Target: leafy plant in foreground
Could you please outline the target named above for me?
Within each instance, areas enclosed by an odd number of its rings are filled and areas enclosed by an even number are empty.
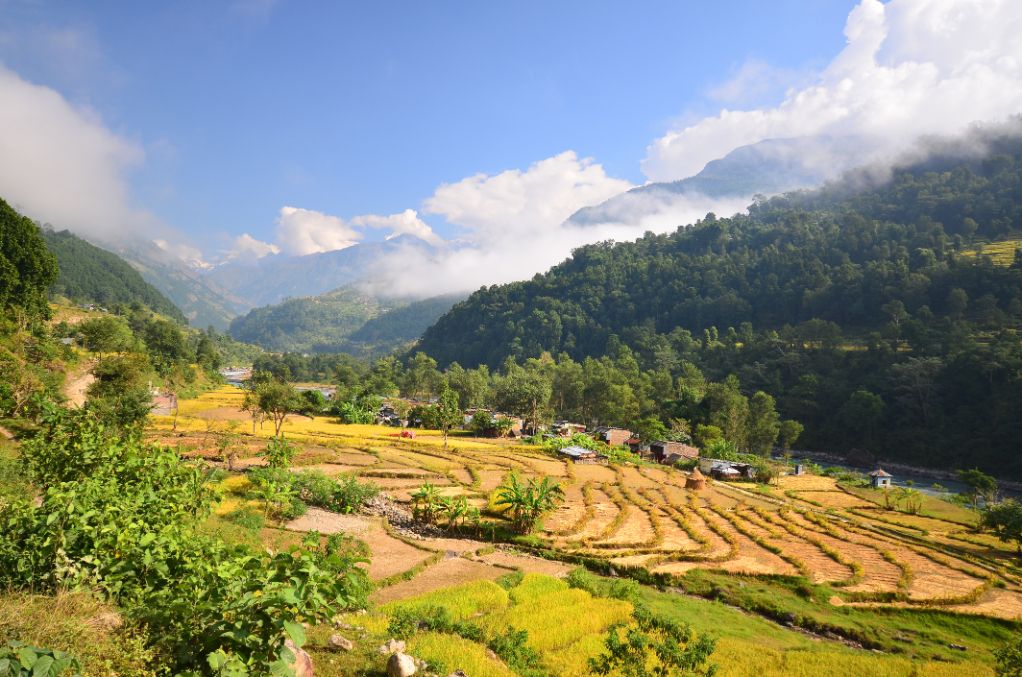
[[[95,590],[118,605],[128,620],[145,625],[161,666],[177,674],[196,674],[209,670],[208,658],[240,672],[288,674],[293,657],[283,644],[287,638],[302,645],[301,622],[323,622],[342,610],[364,607],[370,586],[364,571],[355,565],[363,560],[361,551],[347,538],[332,536],[323,544],[314,532],[294,551],[257,553],[201,535],[195,527],[209,512],[212,497],[201,470],[185,463],[168,449],[142,444],[137,437],[112,436],[87,412],[49,408],[41,435],[26,443],[23,457],[42,498],[39,506],[22,499],[0,506],[0,587],[41,591],[82,588]]]
[[[63,652],[29,646],[17,641],[11,641],[5,646],[0,647],[0,677],[54,677],[67,674],[77,675],[81,667],[77,659]]]

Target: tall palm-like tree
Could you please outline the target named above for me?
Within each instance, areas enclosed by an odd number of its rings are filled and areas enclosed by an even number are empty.
[[[538,482],[533,478],[528,479],[523,485],[516,473],[512,473],[505,484],[498,487],[498,498],[495,504],[506,506],[511,518],[512,524],[516,530],[522,533],[529,533],[535,528],[543,514],[552,509],[563,500],[564,494],[559,484],[551,481],[549,477],[544,477]]]

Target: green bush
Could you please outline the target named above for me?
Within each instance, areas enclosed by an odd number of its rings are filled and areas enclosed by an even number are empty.
[[[63,652],[37,648],[28,646],[16,641],[11,641],[5,646],[0,647],[0,677],[54,677],[65,674],[69,671],[76,675],[81,668],[77,660],[73,657]]]
[[[333,535],[324,545],[314,532],[294,552],[254,552],[201,535],[196,527],[210,512],[212,494],[200,469],[185,462],[169,449],[143,444],[137,436],[111,434],[87,411],[52,408],[47,409],[42,433],[25,444],[23,459],[42,496],[39,506],[25,500],[0,505],[0,587],[50,592],[60,589],[92,588],[117,604],[129,620],[144,626],[162,667],[175,674],[204,672],[215,663],[260,672],[287,670],[293,658],[283,645],[288,637],[300,646],[304,640],[301,623],[323,623],[342,610],[365,607],[370,586],[365,571],[356,565],[365,560],[349,539]]]
[[[317,470],[293,474],[292,482],[300,497],[306,504],[345,514],[356,512],[369,500],[379,494],[379,489],[375,484],[359,481],[354,475],[341,475],[336,478],[330,478]]]

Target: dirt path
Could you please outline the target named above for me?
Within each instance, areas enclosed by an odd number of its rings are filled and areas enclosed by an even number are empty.
[[[13,440],[15,436],[11,432],[4,427],[0,426],[0,437],[9,440]]]
[[[91,371],[95,364],[95,360],[89,360],[76,367],[73,371],[69,373],[64,388],[64,394],[71,406],[80,407],[84,405],[86,398],[86,390],[96,380]]]

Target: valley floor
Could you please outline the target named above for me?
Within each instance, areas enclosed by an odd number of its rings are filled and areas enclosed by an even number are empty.
[[[574,636],[549,635],[543,624],[565,595],[578,604],[625,604],[559,583],[577,564],[654,584],[639,587],[643,600],[719,639],[713,659],[722,674],[991,674],[992,652],[1018,631],[1022,608],[1022,573],[1011,551],[996,539],[974,532],[975,513],[928,496],[916,515],[885,509],[879,491],[843,486],[824,476],[784,477],[774,486],[712,482],[702,491],[685,489],[686,473],[652,465],[576,465],[552,457],[539,449],[508,441],[453,437],[446,449],[438,432],[418,431],[414,439],[401,439],[391,427],[341,425],[328,418],[289,417],[283,428],[287,438],[302,447],[293,468],[335,475],[347,472],[377,484],[399,509],[426,480],[447,496],[461,496],[498,520],[493,493],[510,474],[552,477],[561,483],[567,498],[532,538],[513,544],[487,542],[486,533],[425,537],[396,528],[379,515],[340,515],[315,509],[288,523],[248,532],[225,517],[247,502],[244,474],[235,474],[222,485],[224,499],[208,528],[228,538],[279,548],[298,541],[303,532],[346,533],[368,544],[375,611],[349,621],[361,650],[336,654],[325,650],[326,628],[313,655],[326,674],[376,673],[383,659],[369,651],[385,641],[388,614],[404,604],[464,605],[466,596],[481,595],[489,606],[478,614],[490,624],[530,630],[529,639],[553,674],[585,674],[588,658],[600,652],[604,635],[618,616],[608,611],[603,621]],[[175,430],[171,417],[153,417],[152,437],[188,456],[217,460],[212,436],[228,428],[245,435],[236,470],[263,463],[259,455],[273,426],[255,427],[240,407],[241,391],[225,388],[182,403]],[[417,634],[414,644],[421,657],[472,674],[504,674],[482,661],[475,671],[453,663],[446,642]],[[587,613],[569,605],[558,622],[581,623]],[[516,571],[528,576],[514,585]],[[465,656],[480,653],[463,647]]]

